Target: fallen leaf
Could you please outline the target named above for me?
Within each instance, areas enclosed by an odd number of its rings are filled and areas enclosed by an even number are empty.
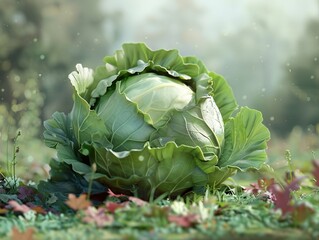
[[[258,179],[257,183],[253,183],[249,185],[251,186],[245,188],[245,192],[252,193],[254,195],[258,195],[258,194],[267,192],[272,185],[274,185],[275,181],[274,178],[269,179],[267,178],[260,178],[262,179]]]
[[[35,206],[31,207],[32,210],[39,214],[46,214],[47,212],[43,207],[39,206]]]
[[[105,206],[107,211],[113,214],[117,209],[120,209],[125,207],[126,205],[127,207],[128,202],[121,203],[111,202],[106,202]]]
[[[281,209],[282,213],[282,216],[284,216],[288,213],[293,211],[295,209],[294,208],[291,204],[291,192],[299,189],[300,185],[300,182],[305,178],[303,177],[299,177],[301,178],[296,178],[293,180],[287,185],[282,189],[280,188],[278,184],[276,184],[272,185],[269,189],[274,195],[274,200],[275,209]]]
[[[110,189],[108,189],[108,193],[110,197],[116,197],[117,198],[122,197],[126,197],[126,195],[122,194],[116,194]]]
[[[108,189],[108,193],[109,197],[121,198],[119,199],[123,201],[127,201],[128,200],[134,203],[138,206],[143,206],[148,203],[147,202],[139,198],[131,196],[129,196],[122,194],[116,194],[111,191],[113,190]]]
[[[84,212],[85,216],[82,219],[82,221],[88,223],[92,223],[96,225],[98,227],[102,227],[111,225],[114,221],[114,219],[112,215],[108,214],[105,213],[106,209],[102,207],[101,207],[97,209],[95,207],[89,206]]]
[[[29,228],[24,231],[20,232],[15,226],[13,229],[12,227],[11,238],[13,240],[32,240],[33,238],[34,233],[34,229],[33,228]]]
[[[13,209],[15,212],[19,212],[24,213],[31,211],[32,209],[27,206],[28,205],[20,204],[14,200],[10,200],[8,203]]]
[[[269,190],[275,183],[275,182],[274,178],[267,179],[269,178],[260,178],[262,179],[258,179],[257,183],[253,183],[249,185],[251,186],[245,188],[244,191],[258,197],[259,198],[266,201],[268,200],[272,201],[274,200],[274,196],[273,195]]]
[[[143,206],[147,204],[147,202],[139,198],[135,197],[133,197],[129,196],[128,199],[132,202],[136,204],[138,206]]]
[[[87,196],[84,194],[82,194],[78,197],[75,196],[77,195],[71,194],[68,195],[68,201],[67,199],[66,203],[71,209],[75,210],[79,210],[86,209],[90,206],[91,206],[91,203],[88,199],[87,201]]]

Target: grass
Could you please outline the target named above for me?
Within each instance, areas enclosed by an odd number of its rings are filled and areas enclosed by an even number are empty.
[[[14,142],[11,159],[6,162],[8,170],[6,174],[7,181],[2,181],[0,189],[0,239],[7,239],[177,239],[315,239],[319,238],[319,186],[316,185],[314,171],[311,154],[315,156],[315,151],[318,147],[318,136],[303,134],[298,131],[292,133],[290,137],[284,141],[276,139],[270,144],[270,165],[277,167],[275,172],[268,171],[251,173],[237,177],[222,189],[207,191],[205,196],[191,195],[185,199],[163,200],[150,203],[126,196],[111,195],[96,206],[84,196],[69,196],[68,202],[60,202],[52,196],[43,196],[37,190],[37,185],[23,181],[16,174],[22,172],[21,168],[27,167],[20,162],[16,135]],[[271,187],[273,182],[282,187],[279,189]],[[305,139],[312,144],[310,148],[303,143]]]
[[[185,203],[185,201],[177,200],[172,202],[150,203],[146,203],[142,206],[131,202],[123,208],[119,208],[112,213],[113,220],[100,227],[93,223],[86,223],[84,220],[84,210],[79,210],[73,213],[56,215],[51,213],[43,215],[31,213],[17,214],[11,212],[5,216],[0,217],[0,236],[4,239],[10,239],[12,235],[12,227],[18,227],[20,231],[27,233],[27,229],[34,229],[34,239],[211,239],[212,235],[216,239],[251,239],[252,237],[260,239],[301,239],[311,239],[319,234],[312,231],[309,224],[305,225],[294,225],[289,218],[283,219],[279,211],[273,211],[271,204],[258,197],[243,192],[235,194],[224,193],[219,193],[219,197],[212,195],[195,203]],[[198,214],[199,218],[185,225],[181,219],[190,219],[186,216],[193,213]],[[169,216],[179,216],[180,218],[173,220]],[[315,209],[318,213],[319,209]]]

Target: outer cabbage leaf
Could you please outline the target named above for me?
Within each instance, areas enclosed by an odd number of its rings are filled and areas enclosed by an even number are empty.
[[[97,113],[93,110],[91,110],[89,105],[87,101],[82,98],[76,91],[74,94],[74,103],[73,108],[70,114],[72,125],[73,133],[79,145],[86,141],[91,142],[97,142],[104,146],[112,148],[112,144],[107,140],[106,136],[108,132],[106,128],[102,119],[98,117]]]
[[[49,147],[54,148],[59,144],[65,145],[69,145],[74,144],[74,141],[70,118],[63,113],[55,112],[52,116],[52,118],[48,120],[47,119],[44,123],[45,130],[43,135],[44,135],[45,144]]]
[[[57,149],[57,153],[58,161],[63,162],[71,166],[72,166],[73,171],[80,174],[88,176],[92,171],[91,167],[90,166],[90,162],[86,161],[83,156],[80,155],[78,151],[74,151],[74,149],[69,146],[65,145],[58,145],[56,149]]]
[[[237,115],[226,123],[225,128],[225,144],[224,144],[220,160],[218,164],[219,167],[235,167],[240,170],[245,170],[251,168],[259,169],[263,164],[267,158],[266,150],[267,146],[266,142],[270,139],[270,135],[269,131],[262,123],[262,114],[258,111],[250,109],[247,107],[243,107]]]
[[[71,193],[79,195],[79,194],[88,193],[89,189],[89,184],[88,179],[85,179],[82,174],[75,172],[72,167],[64,162],[60,162],[53,159],[50,163],[51,168],[50,173],[51,178],[47,181],[40,181],[38,186],[38,190],[43,194],[47,194],[49,196],[55,195],[60,201],[64,201],[60,205],[64,205],[65,200],[67,200],[69,194]],[[93,181],[91,188],[91,194],[99,194],[107,192],[107,188],[103,185],[96,181]],[[53,205],[56,206],[56,201]]]
[[[224,78],[221,76],[212,72],[208,73],[212,79],[213,85],[213,96],[216,103],[223,117],[224,123],[226,123],[229,119],[237,107],[237,103],[233,94],[233,92],[231,88]]]
[[[214,170],[208,174],[208,184],[212,189],[217,188],[226,180],[237,172],[237,170],[236,168],[227,166],[228,167],[222,167],[214,166],[216,167],[212,169]]]
[[[89,156],[97,165],[97,170],[98,174],[96,176],[100,182],[105,184],[116,192],[122,192],[130,194],[135,194],[144,199],[150,199],[166,194],[172,197],[182,194],[197,187],[204,187],[207,183],[207,174],[202,171],[200,165],[209,165],[213,167],[214,163],[209,161],[204,161],[201,151],[198,147],[178,146],[173,142],[169,142],[164,147],[158,148],[150,148],[148,144],[141,150],[135,150],[120,152],[115,152],[109,149],[89,144],[83,146],[82,149],[89,150],[90,154]]]
[[[62,113],[54,113],[53,118],[49,120],[44,123],[46,129],[44,133],[45,141],[47,146],[56,148],[57,152],[57,161],[66,163],[72,166],[73,171],[83,175],[91,173],[90,163],[86,160],[84,160],[83,156],[77,151],[78,147],[78,141],[74,138],[70,120],[70,118],[66,116]]]
[[[199,75],[194,78],[196,85],[201,84],[197,88],[196,94],[199,95],[198,91],[201,93],[200,96],[207,94],[212,95],[223,117],[224,122],[227,122],[229,118],[237,107],[237,103],[234,96],[233,92],[230,86],[223,77],[213,72],[209,72],[201,61],[195,57],[184,57],[184,62],[189,63],[196,64],[199,68]]]

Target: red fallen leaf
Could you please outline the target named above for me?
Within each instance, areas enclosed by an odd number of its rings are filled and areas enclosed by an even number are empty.
[[[29,228],[24,231],[25,232],[20,232],[15,226],[13,229],[12,227],[11,238],[13,240],[33,240],[34,230],[33,228]]]
[[[291,204],[291,192],[299,189],[300,185],[299,184],[304,177],[299,177],[301,178],[296,178],[287,185],[282,189],[277,185],[276,184],[272,185],[269,189],[274,195],[275,198],[273,200],[275,205],[275,209],[281,209],[282,212],[282,216],[284,216],[288,213],[293,211],[295,209],[294,208]]]
[[[35,206],[31,207],[32,210],[39,214],[46,214],[47,212],[45,209],[40,206]]]
[[[84,212],[85,216],[81,219],[85,222],[88,223],[92,223],[96,225],[98,227],[102,227],[111,225],[114,221],[114,219],[112,215],[108,214],[105,213],[105,208],[101,207],[97,209],[95,207],[89,206]]]
[[[108,189],[108,193],[110,197],[121,198],[125,198],[134,203],[138,206],[143,206],[148,203],[147,202],[139,198],[131,196],[129,196],[122,194],[117,194],[113,193],[111,189]]]
[[[126,207],[128,202],[120,203],[110,202],[106,202],[105,206],[107,211],[113,214],[117,209],[120,209],[125,207],[125,205]]]
[[[195,214],[189,214],[184,216],[180,215],[169,215],[168,217],[168,221],[172,223],[174,223],[178,226],[180,226],[186,228],[191,227],[198,223],[199,221],[199,216]]]
[[[269,179],[267,178],[262,178],[257,180],[259,182],[250,184],[250,187],[245,188],[246,193],[247,192],[250,192],[255,195],[259,194],[259,193],[268,191],[269,189],[275,182],[274,178]]]
[[[130,196],[127,198],[132,202],[136,204],[138,206],[143,206],[147,204],[147,202],[139,198],[134,197]]]
[[[316,186],[319,186],[319,160],[313,160],[313,163],[312,161],[314,168],[314,170],[312,172],[313,176],[315,177],[316,183],[315,182]]]
[[[75,196],[77,195],[71,194],[68,195],[68,199],[65,203],[72,209],[74,210],[78,210],[87,209],[90,205],[91,207],[91,202],[87,200],[87,196],[84,194],[82,194],[78,197]]]
[[[8,203],[13,209],[14,211],[24,213],[31,211],[32,209],[27,206],[28,205],[20,204],[14,200],[10,200]]]
[[[124,197],[128,197],[126,195],[122,194],[116,194],[110,189],[108,189],[108,193],[110,197],[117,197],[115,198]]]
[[[250,184],[250,186],[244,189],[244,191],[260,198],[261,199],[265,200],[269,200],[273,201],[274,200],[274,196],[273,195],[269,190],[271,186],[275,184],[275,182],[274,178],[269,178],[271,179],[266,178],[257,179],[259,180],[257,181],[259,182]]]

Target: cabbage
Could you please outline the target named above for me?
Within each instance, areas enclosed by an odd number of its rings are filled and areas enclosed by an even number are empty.
[[[259,169],[265,164],[267,142],[271,135],[262,122],[262,114],[258,111],[245,107],[238,108],[232,90],[223,77],[206,69],[203,63],[194,57],[182,57],[177,50],[162,50],[152,51],[144,43],[129,43],[123,45],[123,49],[116,51],[114,56],[104,57],[104,65],[99,67],[94,71],[79,64],[75,65],[77,69],[68,76],[74,88],[73,98],[74,104],[70,114],[56,113],[44,123],[45,129],[44,136],[46,145],[56,149],[59,164],[52,164],[57,168],[53,173],[52,180],[55,172],[69,174],[70,170],[88,180],[93,179],[114,192],[135,195],[143,199],[152,199],[164,195],[172,198],[190,191],[200,192],[209,187],[217,187],[238,170]],[[96,170],[92,176],[92,165],[96,166]]]

